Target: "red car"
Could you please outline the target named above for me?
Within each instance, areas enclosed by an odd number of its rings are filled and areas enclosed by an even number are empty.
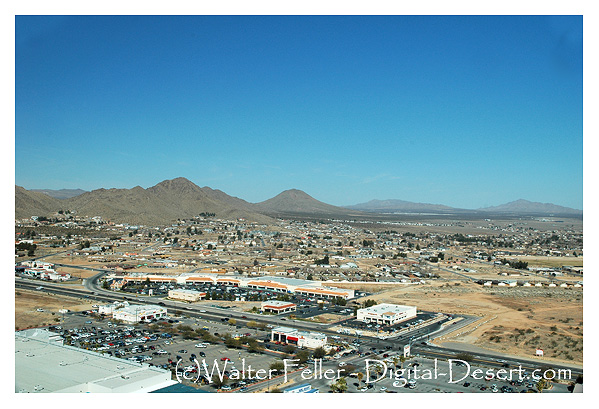
[[[230,359],[226,357],[222,357],[221,360],[222,361],[230,361]]]

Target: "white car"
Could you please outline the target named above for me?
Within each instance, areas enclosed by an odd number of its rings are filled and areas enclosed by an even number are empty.
[[[200,313],[205,313],[208,311],[204,310],[199,310]]]
[[[35,311],[39,312],[43,312],[45,311],[41,308],[37,308],[37,310]]]
[[[221,390],[226,391],[230,391],[231,389],[231,387],[227,385],[225,385],[221,387]]]

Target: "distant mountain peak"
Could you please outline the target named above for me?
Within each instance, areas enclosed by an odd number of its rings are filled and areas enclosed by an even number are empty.
[[[582,210],[575,209],[548,203],[534,202],[523,199],[519,199],[501,205],[482,208],[477,210],[488,212],[522,213],[520,214],[528,213],[533,214],[576,214],[582,215]]]
[[[76,189],[61,189],[57,190],[51,189],[31,189],[30,191],[42,193],[54,198],[59,199],[65,199],[77,196],[87,192],[86,191],[78,188]]]
[[[267,213],[284,214],[300,214],[321,215],[325,214],[332,215],[343,215],[351,212],[347,209],[327,204],[318,200],[301,190],[297,189],[289,189],[280,193],[276,196],[265,201],[254,204],[257,208]]]
[[[163,181],[147,189],[150,191],[155,192],[163,191],[175,194],[196,193],[202,193],[201,188],[192,182],[182,176],[177,178]]]

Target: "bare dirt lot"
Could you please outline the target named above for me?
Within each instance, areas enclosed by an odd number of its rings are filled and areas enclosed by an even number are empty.
[[[540,256],[519,256],[515,258],[519,259],[517,260],[528,262],[530,266],[541,267],[554,267],[558,268],[565,265],[574,266],[583,266],[583,256],[576,257]]]
[[[486,288],[474,284],[455,283],[451,284],[411,286],[384,291],[364,298],[384,302],[417,306],[419,310],[450,313],[458,313],[481,316],[481,320],[470,328],[462,329],[456,333],[445,336],[437,342],[460,342],[510,354],[529,357],[534,356],[536,348],[544,349],[545,358],[582,364],[583,354],[583,297],[582,290],[577,288],[537,288],[533,287],[501,288]]]
[[[42,294],[40,293],[19,289],[15,291],[15,329],[19,330],[34,327],[56,324],[62,315],[58,311],[64,308],[73,311],[84,311],[92,308],[91,304],[85,302],[77,298],[53,295]],[[37,312],[38,308],[44,309],[44,312]]]

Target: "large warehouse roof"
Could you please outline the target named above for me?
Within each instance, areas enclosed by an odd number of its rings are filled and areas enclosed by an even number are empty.
[[[42,329],[23,330],[15,333],[15,392],[149,392],[177,383],[172,380],[170,371],[104,355],[78,348],[62,345],[62,341],[53,336],[52,332]]]

